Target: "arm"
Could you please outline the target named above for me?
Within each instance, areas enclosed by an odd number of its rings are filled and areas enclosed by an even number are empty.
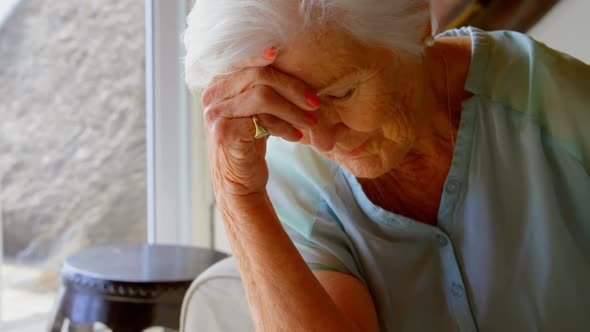
[[[361,331],[379,331],[379,325],[375,307],[369,290],[357,279],[350,275],[338,272],[328,271],[314,271],[315,276],[330,295],[333,300],[344,314],[352,320]]]
[[[318,272],[314,275],[303,260],[281,225],[265,193],[246,197],[219,197],[225,227],[239,266],[255,325],[258,331],[378,331],[378,325],[374,307],[368,289],[354,277],[338,272]]]
[[[255,58],[248,62],[248,67],[216,81],[202,95],[210,165],[215,195],[222,214],[225,229],[237,261],[257,331],[359,331],[367,326],[374,326],[372,322],[354,321],[359,317],[375,317],[374,313],[360,316],[351,312],[373,307],[357,308],[350,302],[358,298],[369,298],[366,289],[360,288],[341,276],[324,279],[326,289],[311,271],[282,227],[267,195],[268,171],[265,159],[266,139],[255,139],[252,117],[256,115],[262,124],[271,134],[292,142],[298,142],[303,134],[296,128],[307,129],[318,123],[313,113],[318,107],[316,102],[310,103],[308,97],[311,90],[303,82],[269,67],[273,60],[266,57]],[[343,297],[344,290],[354,295],[350,298]]]

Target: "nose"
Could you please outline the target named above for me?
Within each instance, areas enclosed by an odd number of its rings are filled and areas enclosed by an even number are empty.
[[[343,125],[337,112],[329,110],[325,108],[320,108],[316,113],[319,119],[318,124],[309,131],[310,138],[310,142],[314,148],[321,152],[328,152],[333,149],[337,141],[338,135],[341,130]]]
[[[315,129],[310,132],[310,139],[312,146],[320,152],[328,152],[332,150],[335,144],[334,139],[329,135],[327,131],[322,132],[321,130]]]

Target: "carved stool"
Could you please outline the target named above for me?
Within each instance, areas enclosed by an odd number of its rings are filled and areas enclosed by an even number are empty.
[[[228,255],[216,251],[188,247],[140,244],[136,245],[107,246],[83,250],[67,258],[61,270],[62,286],[49,331],[60,332],[65,319],[69,321],[69,331],[92,331],[93,322],[102,322],[115,332],[140,332],[149,327],[158,326],[174,330],[179,330],[181,307],[184,295],[194,279],[207,268]]]

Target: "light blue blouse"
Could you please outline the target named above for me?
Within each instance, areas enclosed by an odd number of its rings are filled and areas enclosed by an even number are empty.
[[[474,95],[463,103],[460,126],[451,168],[446,181],[438,215],[438,226],[434,227],[388,212],[373,204],[364,193],[356,178],[333,162],[323,158],[303,145],[270,138],[268,160],[270,170],[269,195],[286,230],[311,268],[331,270],[352,274],[367,286],[373,297],[383,331],[590,331],[590,66],[549,48],[525,35],[509,31],[485,32],[472,28],[448,31],[444,35],[471,35],[473,45],[472,61],[465,88]]]

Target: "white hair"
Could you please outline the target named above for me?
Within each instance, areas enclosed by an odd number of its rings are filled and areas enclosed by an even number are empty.
[[[426,35],[430,16],[428,0],[198,0],[187,19],[188,26],[183,35],[184,42],[187,52],[185,60],[185,79],[191,91],[200,92],[209,84],[214,77],[230,73],[233,66],[253,56],[262,55],[262,51],[272,46],[287,47],[292,40],[313,28],[321,27],[329,23],[341,27],[366,44],[386,47],[398,53],[420,54],[423,50],[422,41]]]

